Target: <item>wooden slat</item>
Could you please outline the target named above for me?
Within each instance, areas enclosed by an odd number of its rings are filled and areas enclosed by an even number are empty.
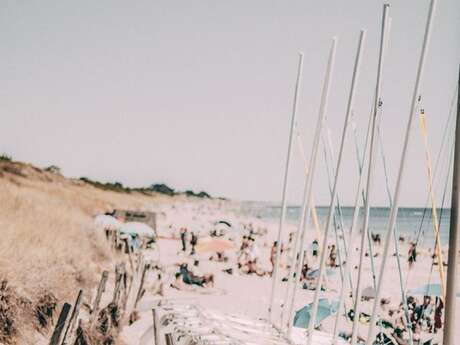
[[[142,296],[144,283],[145,281],[145,276],[147,271],[150,267],[150,263],[145,263],[143,268],[142,273],[140,280],[139,288],[137,293],[134,305],[134,308],[136,308],[137,304],[141,298]]]
[[[64,303],[59,316],[49,344],[50,345],[59,345],[60,343],[61,335],[66,323],[71,307],[71,305],[67,303]]]
[[[79,292],[71,315],[65,332],[62,341],[61,345],[65,345],[71,342],[72,337],[74,328],[77,320],[78,318],[79,311],[82,303],[83,290],[80,290]]]
[[[97,314],[99,310],[100,303],[102,296],[102,295],[105,291],[107,281],[109,272],[107,271],[103,271],[102,274],[101,279],[99,283],[95,299],[93,305],[92,311],[91,312],[90,323],[93,323],[95,318],[97,317]]]

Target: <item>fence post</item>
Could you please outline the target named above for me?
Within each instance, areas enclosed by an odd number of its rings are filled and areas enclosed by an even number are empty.
[[[99,283],[96,295],[91,313],[90,322],[90,324],[92,324],[97,316],[98,311],[99,309],[100,301],[105,290],[109,272],[107,271],[103,271],[102,274],[101,279]]]
[[[156,308],[154,308],[152,309],[153,319],[153,324],[154,340],[154,344],[156,345],[160,345],[160,339],[159,335],[160,327],[159,323],[158,312]]]
[[[66,330],[63,337],[61,345],[63,345],[67,344],[66,337],[67,339],[67,335],[69,335],[69,339],[72,338],[73,329],[74,329],[76,321],[78,317],[79,311],[82,301],[83,290],[80,290],[78,294],[77,298],[68,323]]]
[[[145,263],[143,268],[139,286],[138,293],[137,293],[134,305],[134,308],[136,308],[137,304],[141,298],[143,293],[143,287],[145,279],[145,276],[147,271],[150,267],[150,263]]]
[[[67,317],[70,311],[71,307],[71,305],[67,303],[64,303],[59,316],[49,344],[50,345],[59,345],[61,337],[62,332],[66,323]]]
[[[118,301],[120,296],[120,291],[123,277],[122,272],[123,269],[122,264],[117,264],[115,270],[115,284],[112,301],[113,302],[118,305]]]

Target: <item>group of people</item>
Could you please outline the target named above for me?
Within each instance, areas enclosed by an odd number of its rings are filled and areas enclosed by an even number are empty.
[[[440,297],[424,296],[422,303],[419,303],[415,297],[409,296],[407,300],[409,323],[408,325],[402,304],[401,304],[397,310],[391,309],[388,312],[388,316],[392,318],[393,324],[393,336],[399,345],[405,345],[409,344],[408,340],[409,336],[408,327],[411,329],[413,341],[417,342],[421,341],[422,336],[422,332],[430,334],[436,334],[442,327],[442,316],[444,307],[444,303]]]
[[[184,254],[187,250],[187,244],[189,243],[191,247],[190,255],[192,255],[196,254],[196,246],[198,243],[198,236],[192,231],[190,234],[190,241],[189,238],[189,233],[187,228],[183,226],[180,230],[180,236],[182,248],[181,249]]]

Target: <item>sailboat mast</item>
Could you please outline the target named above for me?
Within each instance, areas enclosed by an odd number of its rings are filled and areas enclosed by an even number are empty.
[[[338,178],[340,174],[342,160],[347,132],[349,127],[351,114],[353,109],[357,83],[358,81],[365,37],[365,31],[361,30],[357,51],[354,64],[351,84],[342,134],[341,143],[335,173],[334,185],[331,197],[331,201],[323,238],[318,280],[314,297],[313,306],[308,328],[308,335],[307,344],[311,345],[313,340],[313,331],[316,321],[317,311],[318,313],[319,298],[325,267],[326,252],[328,237],[334,212],[338,189]]]
[[[303,198],[303,202],[300,221],[297,235],[298,243],[299,258],[296,266],[297,248],[295,248],[290,273],[289,279],[292,279],[292,294],[289,305],[288,314],[288,327],[289,333],[292,327],[293,310],[297,287],[299,274],[298,272],[295,278],[293,273],[296,267],[301,267],[304,255],[304,249],[303,251],[305,232],[309,222],[311,209],[313,190],[313,180],[319,147],[321,133],[327,111],[327,107],[328,103],[330,86],[335,63],[335,56],[336,52],[337,38],[334,37],[332,41],[322,93],[317,126],[312,149],[312,154],[310,158],[309,171],[305,185]],[[285,301],[285,308],[289,304]],[[299,240],[300,233],[301,235]]]
[[[363,167],[366,161],[366,155],[367,157],[369,138],[371,129],[373,112],[371,113],[369,118],[364,147],[363,157],[362,160],[359,156],[359,151],[357,151],[358,155],[358,167],[359,177],[352,218],[352,223],[350,229],[349,237],[347,245],[348,249],[348,254],[346,258],[344,272],[345,277],[350,274],[350,269],[352,265],[353,255],[352,245],[353,241],[353,236],[357,226],[360,207],[360,198],[363,187],[364,175],[362,167]],[[333,345],[336,345],[338,340],[339,326],[340,319],[342,315],[342,305],[345,309],[344,303],[346,290],[349,288],[346,283],[347,282],[343,280],[340,292],[333,332]],[[350,289],[353,290],[353,288],[350,284]],[[354,294],[351,295],[355,298]]]
[[[454,345],[455,325],[456,291],[457,267],[459,247],[459,229],[460,225],[459,221],[460,207],[460,120],[460,91],[457,93],[457,114],[455,134],[455,146],[452,191],[449,240],[448,262],[447,275],[447,281],[445,305],[446,306],[445,315],[443,337],[443,345]],[[458,84],[460,90],[460,68]]]
[[[423,75],[425,64],[431,33],[432,26],[437,0],[431,0],[427,22],[425,30],[423,45],[418,67],[414,90],[412,97],[410,112],[407,126],[396,185],[395,193],[393,199],[393,205],[390,213],[389,226],[387,230],[383,255],[373,307],[368,334],[366,341],[366,345],[372,345],[375,337],[375,326],[378,315],[377,310],[380,303],[381,292],[383,283],[386,264],[388,257],[391,238],[396,224],[396,220],[399,207],[399,199],[406,160],[407,151],[410,137],[412,124],[415,112],[421,99],[420,92],[420,87]]]
[[[369,154],[369,159],[366,186],[366,190],[363,225],[360,246],[360,255],[358,275],[355,294],[354,306],[353,310],[355,315],[353,320],[351,344],[356,344],[358,333],[358,323],[360,312],[359,308],[360,306],[362,277],[365,246],[365,240],[368,235],[368,231],[370,214],[370,198],[373,180],[373,170],[376,141],[376,132],[377,122],[379,121],[382,108],[381,95],[381,88],[385,50],[387,41],[389,10],[389,4],[384,4],[383,9],[380,44],[375,94],[372,118],[371,119],[372,124],[371,128]]]
[[[269,322],[272,322],[273,305],[275,297],[278,278],[280,257],[281,253],[281,238],[285,222],[287,205],[287,193],[289,178],[289,173],[292,153],[293,141],[295,137],[296,117],[299,99],[299,94],[301,87],[301,80],[303,64],[303,53],[299,53],[299,58],[295,88],[292,113],[290,130],[288,147],[282,195],[282,202],[280,220],[277,238],[276,258],[274,263],[272,284],[269,307],[268,314],[269,312]]]

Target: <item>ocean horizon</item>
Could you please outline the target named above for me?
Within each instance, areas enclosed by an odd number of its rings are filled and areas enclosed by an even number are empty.
[[[434,227],[431,207],[400,207],[398,213],[396,225],[397,235],[404,237],[406,241],[416,241],[419,237],[419,244],[424,244],[430,246],[434,244]],[[262,202],[244,202],[242,208],[243,212],[269,222],[275,222],[279,221],[281,211],[281,207],[278,203]],[[378,207],[371,207],[370,214],[369,227],[371,232],[377,234],[385,234],[388,228],[388,223],[390,212],[390,207],[376,206]],[[448,244],[450,217],[450,207],[448,208],[436,208],[442,245]],[[336,215],[339,228],[341,223],[339,213],[342,217],[344,230],[348,231],[351,226],[352,218],[354,207],[350,206],[341,206],[340,210],[336,207]],[[301,206],[291,205],[287,207],[286,222],[290,224],[298,224],[300,218]],[[329,210],[329,206],[316,206],[320,227],[324,227]],[[362,224],[364,213],[364,208],[360,207],[359,224]]]

